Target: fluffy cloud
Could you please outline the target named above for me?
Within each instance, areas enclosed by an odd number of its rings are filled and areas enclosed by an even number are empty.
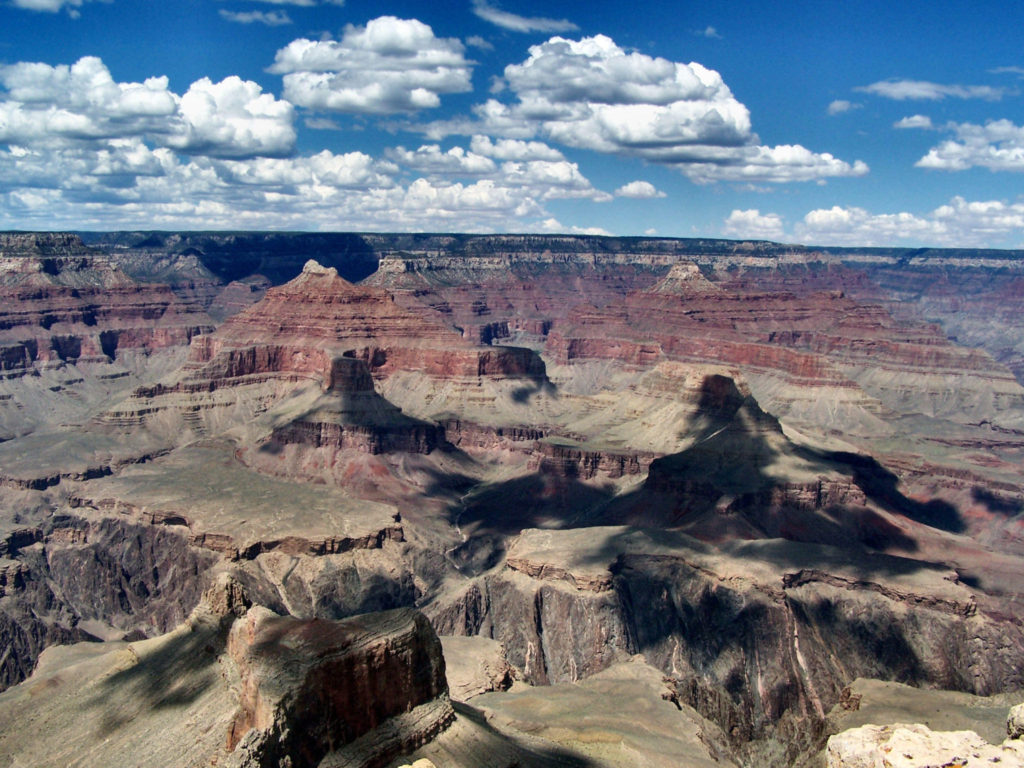
[[[294,108],[286,101],[276,100],[271,94],[263,94],[259,84],[232,76],[218,83],[212,83],[207,77],[195,82],[181,98],[179,106],[180,124],[167,140],[167,145],[187,153],[229,157],[252,156],[282,156],[290,153],[295,145]]]
[[[530,196],[544,200],[563,198],[582,198],[600,202],[607,202],[613,198],[607,193],[594,188],[591,183],[580,171],[577,164],[564,161],[531,160],[523,162],[515,161],[505,161],[501,167],[502,182],[514,187],[521,187],[530,191]]]
[[[836,158],[829,153],[815,153],[799,145],[782,145],[774,147],[758,146],[743,147],[729,152],[708,153],[710,162],[700,162],[697,156],[681,170],[696,183],[710,183],[718,181],[743,182],[789,182],[818,180],[830,177],[861,176],[868,172],[868,165],[858,160],[851,164]]]
[[[722,39],[722,35],[717,31],[715,27],[709,25],[704,30],[694,30],[695,35],[711,39]]]
[[[494,45],[484,38],[477,35],[466,37],[466,44],[472,47],[475,47],[487,51],[494,51]]]
[[[556,161],[564,159],[563,153],[540,141],[526,141],[515,139],[504,139],[492,140],[489,136],[476,135],[471,138],[471,148],[473,152],[500,160],[515,160],[519,161],[538,160]]]
[[[423,130],[433,138],[453,133],[484,133],[522,141],[539,135],[564,145],[671,165],[696,181],[791,181],[866,174],[867,166],[859,161],[851,165],[828,154],[817,154],[799,146],[761,147],[752,129],[748,109],[735,98],[718,73],[697,63],[684,64],[624,51],[609,38],[601,35],[575,41],[557,37],[531,47],[526,61],[505,67],[504,78],[517,101],[511,105],[492,98],[474,108],[476,120],[453,120],[427,125]]]
[[[503,11],[483,0],[473,0],[473,11],[476,16],[490,23],[508,30],[525,33],[536,32],[549,33],[573,31],[579,29],[577,25],[566,19],[559,20],[540,17],[534,17],[530,18]]]
[[[618,188],[615,192],[615,196],[637,199],[643,199],[662,198],[667,197],[665,193],[658,190],[654,185],[649,182],[641,180],[637,180],[628,183]]]
[[[924,81],[901,79],[891,79],[855,88],[854,90],[871,94],[894,100],[942,100],[948,97],[962,99],[1000,100],[1007,92],[1005,88],[976,85],[947,85]]]
[[[111,140],[144,138],[153,144],[189,153],[228,157],[290,154],[295,143],[293,106],[264,93],[258,84],[232,76],[216,84],[205,78],[193,84],[183,97],[169,91],[167,77],[152,77],[141,83],[116,83],[100,58],[84,57],[73,65],[50,66],[42,63],[20,63],[0,68],[0,82],[6,90],[6,99],[0,102],[0,142],[23,147],[69,148],[73,146],[105,150]]]
[[[905,117],[893,124],[893,127],[899,129],[933,129],[933,124],[930,117],[920,114]]]
[[[594,236],[612,236],[612,233],[605,229],[600,227],[593,227],[565,226],[556,219],[552,217],[544,220],[537,226],[536,231],[549,234],[564,234]]]
[[[284,75],[284,97],[293,103],[304,107],[354,113],[387,114],[415,111],[439,106],[441,94],[470,91],[471,63],[464,58],[464,45],[455,38],[437,38],[429,26],[419,21],[384,16],[370,21],[364,28],[347,24],[341,41],[316,41],[300,38],[279,50],[269,71]]]
[[[945,246],[984,247],[1009,237],[1020,238],[1024,233],[1024,203],[1009,203],[1002,201],[968,201],[961,197],[955,197],[950,202],[924,215],[903,212],[890,214],[873,214],[859,207],[820,209],[809,212],[796,228],[797,235],[802,241],[826,244],[868,245],[891,245],[909,241]]]
[[[116,83],[101,59],[85,56],[72,66],[62,65],[54,67],[41,63],[21,63],[0,67],[0,82],[7,92],[7,98],[0,103],[0,142],[29,144],[50,139],[103,139],[149,132],[167,132],[177,111],[177,97],[169,91],[167,77],[148,78],[144,83]]]
[[[949,203],[923,214],[906,212],[888,213],[873,213],[863,208],[835,206],[810,211],[787,233],[782,217],[774,213],[762,213],[758,210],[733,210],[723,225],[723,234],[730,237],[781,240],[821,245],[858,246],[910,246],[925,245],[950,247],[1019,247],[1024,234],[1024,202],[988,201],[969,201],[957,195]]]
[[[92,148],[30,149],[15,147],[0,151],[0,229],[7,228],[223,228],[434,231],[449,229],[464,231],[539,231],[540,223],[549,216],[543,201],[559,198],[600,199],[610,197],[594,189],[573,164],[547,161],[508,162],[491,178],[453,182],[440,173],[399,183],[402,170],[395,162],[377,160],[359,151],[336,155],[326,150],[308,157],[228,159],[202,156],[182,157],[166,148],[150,149],[139,140],[117,139],[100,152]]]
[[[785,238],[782,218],[778,214],[770,213],[762,215],[758,209],[751,209],[747,210],[733,210],[724,222],[723,231],[724,236],[745,239],[772,240],[781,240]]]
[[[537,200],[583,198],[605,203],[612,198],[609,194],[593,187],[590,181],[581,173],[577,164],[569,162],[559,155],[552,157],[549,147],[539,142],[513,142],[506,140],[496,145],[485,137],[476,137],[469,151],[457,146],[445,151],[437,144],[423,145],[414,151],[399,147],[389,150],[386,156],[403,170],[425,175],[430,181],[437,181],[446,177],[492,178],[502,187],[518,191]],[[491,158],[504,159],[500,166]]]
[[[397,163],[418,173],[449,175],[472,175],[479,176],[495,174],[498,166],[491,159],[473,151],[468,152],[461,147],[454,147],[443,153],[439,145],[423,145],[415,151],[406,150],[402,146],[388,151],[388,156]]]
[[[220,9],[219,14],[225,19],[236,23],[247,24],[257,23],[269,26],[278,26],[289,25],[293,23],[292,19],[288,16],[286,12],[278,11],[264,12],[260,11],[242,12],[236,12]]]
[[[116,83],[100,59],[85,58],[71,66],[17,63],[0,69],[0,228],[285,228],[501,231],[535,231],[551,214],[544,207],[547,200],[580,198],[603,202],[612,196],[595,188],[574,163],[543,142],[474,136],[471,148],[427,145],[413,151],[398,147],[381,160],[362,152],[333,153],[326,150],[307,156],[295,156],[294,107],[261,91],[260,85],[231,76],[219,82],[201,78],[181,96],[169,90],[167,78],[152,78],[142,83]],[[404,45],[401,35],[391,41],[392,51]]]
[[[995,171],[1024,171],[1024,128],[1004,119],[989,122],[984,125],[965,123],[947,126],[956,134],[956,140],[946,140],[931,150],[915,164],[923,168],[956,171],[964,170],[974,167],[983,167]]]
[[[82,193],[92,190],[101,191],[105,188],[125,189],[133,186],[139,176],[162,176],[177,163],[173,153],[166,149],[151,149],[135,137],[110,140],[103,147],[77,146],[59,148],[43,147],[27,148],[15,145],[0,153],[0,191],[24,190],[28,188],[76,190]]]
[[[311,188],[326,187],[338,189],[384,189],[396,186],[393,177],[399,169],[392,163],[379,162],[362,152],[351,152],[339,155],[325,150],[312,156],[282,159],[268,158],[255,158],[244,161],[226,161],[215,166],[218,176],[228,182],[267,187],[276,187],[279,194],[300,194],[303,185]]]
[[[833,100],[828,106],[826,111],[830,116],[834,116],[840,114],[856,109],[860,108],[864,105],[857,103],[851,102],[847,100]]]
[[[0,151],[0,216],[0,228],[136,228],[140,226],[174,228],[259,228],[429,230],[492,231],[532,229],[531,220],[548,216],[532,190],[488,178],[470,184],[439,182],[420,178],[402,186],[394,181],[395,165],[377,162],[359,152],[337,155],[325,151],[308,158],[226,160],[200,157],[184,160],[168,150],[142,151],[133,164],[127,147],[116,160],[130,171],[126,183],[99,184],[99,166],[93,158],[49,153]]]

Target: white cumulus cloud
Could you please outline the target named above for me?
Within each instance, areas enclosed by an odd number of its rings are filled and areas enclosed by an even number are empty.
[[[714,26],[709,25],[701,30],[696,30],[694,33],[695,35],[711,39],[722,39],[722,35],[717,30]]]
[[[907,241],[942,246],[980,247],[991,246],[993,242],[1010,237],[1019,238],[1024,234],[1024,203],[1008,203],[1004,201],[968,201],[960,196],[924,215],[907,212],[875,214],[858,207],[834,207],[810,211],[795,228],[797,236],[805,242],[840,245],[898,245]]]
[[[725,221],[723,227],[723,235],[743,239],[772,240],[781,240],[785,238],[783,220],[778,214],[772,213],[761,214],[758,209],[740,210],[736,209],[732,211]]]
[[[584,198],[599,202],[607,202],[612,199],[611,195],[593,187],[590,181],[581,173],[577,164],[566,161],[529,160],[531,161],[505,161],[501,167],[501,176],[503,183],[528,189],[535,198],[546,200],[564,198]]]
[[[611,232],[601,227],[592,227],[566,226],[561,223],[555,218],[550,217],[540,222],[533,231],[550,234],[566,234],[590,236],[613,236]]]
[[[477,48],[481,50],[490,51],[494,51],[494,45],[481,36],[474,35],[466,38],[465,42],[469,46]]]
[[[833,116],[861,108],[863,105],[846,100],[833,100],[828,106],[826,111],[831,116]]]
[[[220,178],[236,183],[269,187],[279,187],[278,191],[296,194],[301,186],[353,189],[390,188],[396,186],[393,178],[398,168],[391,163],[375,161],[371,156],[357,151],[338,155],[325,150],[311,156],[292,158],[254,158],[242,161],[224,161],[216,166]]]
[[[818,154],[799,146],[761,146],[752,129],[749,110],[736,99],[719,74],[697,63],[684,64],[624,50],[608,37],[600,35],[576,40],[554,37],[530,48],[527,60],[506,67],[503,77],[516,101],[509,104],[494,98],[474,107],[475,120],[457,119],[433,123],[422,128],[432,139],[453,133],[484,134],[525,141],[539,135],[555,143],[605,153],[629,156],[675,167],[695,181],[792,181],[863,175],[868,169],[862,161],[851,164],[825,153]]]
[[[953,171],[966,170],[973,167],[983,167],[993,171],[1024,171],[1024,126],[1019,126],[1008,120],[1003,119],[991,121],[983,125],[969,123],[953,124],[949,126],[957,138],[944,141],[930,151],[915,164],[923,168]]]
[[[619,187],[615,192],[615,196],[637,199],[643,199],[662,198],[667,197],[665,193],[657,189],[654,185],[649,182],[641,180],[636,180]]]
[[[54,13],[66,8],[71,15],[77,17],[79,14],[78,8],[82,7],[87,0],[12,0],[11,4],[15,7],[28,10],[47,12]]]
[[[216,84],[205,78],[193,83],[180,100],[181,126],[167,140],[168,146],[188,153],[227,157],[250,156],[285,156],[293,150],[296,138],[294,126],[294,109],[291,104],[264,93],[258,84],[231,76]]]
[[[383,16],[370,21],[365,27],[346,25],[341,41],[314,41],[302,37],[279,50],[269,71],[283,75],[285,98],[298,106],[342,112],[380,114],[408,112],[440,106],[440,95],[470,91],[471,64],[464,56],[464,45],[455,38],[437,38],[429,26],[419,21]]]
[[[1018,247],[1024,234],[1024,202],[1009,202],[1001,200],[973,201],[957,196],[948,203],[925,213],[906,212],[874,213],[858,206],[835,206],[808,211],[788,232],[781,216],[775,213],[762,213],[758,210],[733,210],[723,224],[723,234],[730,237],[764,239],[805,243],[814,245],[891,247],[898,246],[979,247]]]
[[[216,84],[205,78],[194,83],[182,97],[169,90],[167,77],[152,77],[141,83],[116,83],[100,58],[84,57],[71,66],[36,63],[18,63],[0,68],[0,84],[7,90],[0,104],[0,142],[18,146],[59,148],[88,147],[102,151],[111,140],[127,138],[144,139],[152,144],[190,153],[229,157],[289,154],[295,144],[294,111],[291,104],[264,93],[258,84],[232,76]]]
[[[479,154],[501,160],[545,160],[552,161],[563,160],[564,156],[560,151],[540,141],[527,141],[516,139],[500,139],[494,140],[490,137],[481,135],[474,135],[471,140],[471,149]]]
[[[468,152],[461,147],[453,147],[444,153],[438,144],[423,145],[414,151],[399,147],[389,150],[388,155],[393,161],[404,167],[419,173],[451,175],[475,175],[480,176],[494,174],[497,170],[497,164],[491,159],[472,151]]]
[[[893,127],[899,129],[924,129],[929,130],[934,127],[930,117],[923,115],[918,114],[905,117],[894,123]]]

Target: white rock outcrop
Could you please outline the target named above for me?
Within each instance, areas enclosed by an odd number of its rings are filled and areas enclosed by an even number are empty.
[[[1024,738],[1024,703],[1014,706],[1010,711],[1007,721],[1007,733],[1009,739],[1020,739]]]
[[[883,726],[868,725],[844,731],[829,738],[826,750],[826,768],[965,768],[969,766],[997,765],[1001,768],[1024,768],[1024,741],[1010,738],[998,746],[988,743],[973,731],[936,732],[921,724],[896,724]]]

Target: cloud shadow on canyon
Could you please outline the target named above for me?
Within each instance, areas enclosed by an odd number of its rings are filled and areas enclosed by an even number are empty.
[[[133,650],[125,650],[136,658],[136,662],[105,678],[100,685],[98,694],[91,703],[103,712],[99,726],[99,736],[106,737],[141,714],[164,709],[176,709],[186,707],[201,697],[210,687],[218,684],[219,678],[216,667],[217,658],[224,645],[223,632],[219,628],[200,626],[191,631],[180,631],[164,640],[159,649],[149,649],[140,656]]]
[[[888,566],[872,557],[878,550],[912,553],[919,548],[911,531],[898,524],[899,517],[956,534],[965,528],[961,513],[950,503],[936,499],[920,502],[899,491],[899,478],[870,456],[846,452],[828,452],[794,444],[785,437],[776,419],[760,410],[753,398],[742,395],[728,376],[710,376],[704,381],[688,449],[652,461],[646,482],[631,491],[617,495],[615,486],[585,482],[577,465],[565,462],[541,466],[536,472],[483,488],[449,507],[449,521],[459,525],[467,541],[454,552],[476,574],[500,562],[507,539],[528,528],[572,528],[617,525],[638,529],[671,529],[711,542],[775,539],[836,546],[876,568],[926,568],[929,564],[894,556]],[[792,471],[807,479],[791,483],[785,472]],[[794,566],[801,567],[800,554],[793,551]]]

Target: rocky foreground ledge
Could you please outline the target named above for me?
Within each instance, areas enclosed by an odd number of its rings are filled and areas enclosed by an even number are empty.
[[[278,615],[260,606],[250,606],[237,582],[223,578],[206,592],[201,603],[185,623],[166,635],[138,642],[90,643],[47,649],[31,679],[0,694],[0,721],[19,724],[0,733],[0,764],[26,766],[108,765],[161,766],[216,765],[237,768],[332,766],[381,766],[429,740],[454,722],[455,714],[449,701],[440,642],[424,616],[413,609],[397,609],[338,621],[302,620]]]
[[[973,731],[933,731],[923,724],[866,725],[844,731],[829,738],[826,753],[826,768],[944,768],[997,765],[1001,768],[1019,768],[1024,765],[1024,703],[1011,709],[1007,722],[1008,738],[998,745],[991,744]]]

